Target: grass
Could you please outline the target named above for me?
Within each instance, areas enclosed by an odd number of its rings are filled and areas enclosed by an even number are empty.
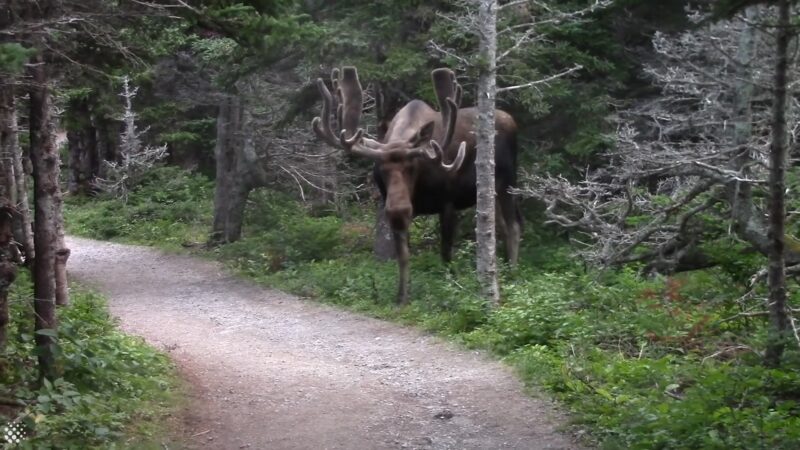
[[[168,358],[139,339],[120,332],[108,314],[104,299],[99,295],[78,285],[71,288],[71,306],[58,309],[57,361],[62,375],[59,379],[39,382],[33,340],[32,284],[26,272],[12,285],[9,346],[0,357],[0,367],[6,367],[0,374],[0,397],[17,399],[24,407],[3,409],[0,413],[8,421],[18,421],[27,434],[27,439],[16,448],[102,449],[125,448],[160,448],[169,433],[167,423],[178,407],[181,388],[175,370]]]
[[[590,271],[569,256],[569,247],[556,234],[529,221],[519,268],[501,268],[504,305],[492,311],[479,296],[475,280],[472,244],[462,241],[450,266],[445,267],[437,257],[435,220],[418,218],[412,231],[412,304],[400,307],[394,304],[396,264],[376,262],[371,255],[371,211],[354,210],[346,222],[332,212],[308,209],[281,194],[257,190],[248,207],[244,237],[241,241],[200,253],[223,261],[239,274],[259,282],[376,317],[419,326],[471,347],[489,350],[513,366],[528,383],[543,387],[572,410],[576,428],[588,431],[591,440],[606,449],[753,448],[800,449],[800,356],[793,345],[780,369],[763,368],[760,352],[765,346],[766,320],[737,316],[744,309],[760,305],[741,301],[748,275],[762,262],[752,256],[742,258],[732,242],[707,243],[707,250],[724,260],[718,268],[670,277],[641,278],[634,268],[605,272]],[[101,228],[117,221],[127,224],[110,238],[176,249],[176,243],[198,240],[198,230],[208,231],[210,192],[199,188],[208,182],[184,175],[183,182],[173,173],[167,179],[193,188],[164,191],[152,183],[133,195],[125,208],[112,199],[70,204],[68,222],[71,232],[97,237]],[[162,209],[153,215],[138,215],[134,212],[156,201]],[[790,302],[800,304],[796,289]],[[122,218],[108,218],[110,210]],[[195,209],[187,210],[171,206],[176,204]],[[469,223],[462,234],[469,235]]]
[[[201,177],[192,177],[179,168],[162,168],[147,175],[143,183],[126,203],[106,198],[68,197],[65,206],[65,214],[70,233],[105,240],[153,245],[172,250],[179,249],[184,242],[203,242],[208,232],[208,222],[210,224],[213,187],[209,181]]]

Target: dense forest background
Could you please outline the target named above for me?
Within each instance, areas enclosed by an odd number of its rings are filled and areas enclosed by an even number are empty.
[[[0,399],[11,410],[84,414],[89,405],[77,400],[43,411],[42,389],[62,399],[110,388],[68,357],[84,350],[67,325],[76,308],[54,309],[69,302],[61,274],[70,254],[63,242],[64,232],[190,251],[222,260],[244,276],[303,295],[385,318],[418,325],[504,357],[527,381],[544,387],[573,410],[577,430],[605,448],[796,448],[800,442],[800,357],[795,319],[800,250],[796,217],[796,15],[787,15],[792,2],[647,0],[501,1],[498,16],[497,104],[520,125],[518,198],[526,221],[518,266],[500,265],[501,306],[487,305],[475,273],[475,225],[471,209],[462,214],[454,260],[448,267],[439,261],[436,218],[417,217],[411,229],[411,304],[395,305],[396,271],[370,163],[323,145],[309,127],[321,104],[316,79],[328,79],[333,67],[357,66],[365,92],[365,131],[380,137],[397,110],[414,97],[436,104],[430,73],[437,67],[451,67],[464,90],[463,105],[476,105],[477,79],[485,65],[473,29],[476,1],[81,1],[12,1],[0,8],[0,98],[4,184],[0,244],[5,256],[0,272],[6,297],[19,264],[33,269],[14,285],[34,287],[33,299],[52,298],[52,303],[10,301],[0,307],[0,377],[9,388]],[[113,440],[124,419],[93,415],[100,427],[66,421],[67,439]],[[37,221],[32,229],[27,197]]]

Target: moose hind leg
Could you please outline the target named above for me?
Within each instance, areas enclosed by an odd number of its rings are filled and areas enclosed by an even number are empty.
[[[440,221],[441,255],[442,260],[446,263],[450,262],[452,258],[452,248],[453,246],[455,233],[458,221],[458,216],[453,206],[448,204],[440,214],[439,221]]]
[[[499,216],[498,227],[503,230],[507,253],[507,261],[512,265],[516,265],[518,260],[522,229],[522,220],[516,199],[510,194],[504,191],[498,191]]]
[[[409,300],[408,296],[409,286],[409,251],[408,230],[398,231],[394,230],[393,234],[399,270],[398,283],[398,288],[396,302],[400,304],[406,304]]]

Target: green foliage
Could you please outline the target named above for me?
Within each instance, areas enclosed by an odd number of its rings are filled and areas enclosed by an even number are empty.
[[[280,0],[276,1],[263,1],[259,0],[241,1],[215,0],[201,2],[202,6],[187,16],[189,23],[211,32],[214,36],[208,39],[189,39],[207,62],[213,61],[219,68],[218,83],[228,89],[232,89],[235,81],[244,75],[263,68],[289,55],[303,41],[311,39],[318,34],[317,27],[308,20],[308,16],[298,13],[296,2]]]
[[[165,432],[161,421],[174,408],[176,380],[171,364],[165,355],[144,344],[140,339],[125,335],[117,330],[106,309],[104,300],[95,293],[73,287],[71,294],[72,306],[58,310],[59,328],[57,334],[57,362],[63,371],[63,377],[38,383],[33,338],[29,330],[33,329],[32,286],[26,271],[14,284],[11,296],[11,321],[9,347],[0,357],[0,366],[10,369],[0,373],[0,395],[6,398],[15,398],[28,405],[23,408],[6,411],[8,419],[21,418],[28,436],[21,448],[53,448],[74,449],[97,448],[127,448],[134,443],[144,443],[153,436]]]
[[[36,50],[32,48],[27,48],[17,43],[0,43],[0,71],[10,74],[20,74],[24,68],[24,64],[36,53]]]
[[[70,232],[102,239],[112,239],[130,242],[165,245],[172,248],[178,248],[184,243],[204,241],[208,230],[207,225],[210,220],[210,209],[213,186],[204,176],[188,173],[176,167],[161,167],[148,173],[140,186],[134,188],[125,205],[121,201],[102,196],[95,200],[78,197],[68,197],[65,206],[67,227]]]
[[[364,231],[361,227],[348,226],[339,218],[332,216],[311,217],[306,209],[287,196],[265,190],[252,192],[251,197],[254,207],[246,212],[244,238],[240,241],[223,246],[215,250],[224,259],[229,261],[234,267],[252,276],[288,268],[307,262],[337,258],[354,251],[362,251],[371,244],[358,234]]]

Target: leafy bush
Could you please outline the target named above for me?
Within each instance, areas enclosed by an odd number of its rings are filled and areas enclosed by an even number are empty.
[[[72,289],[72,306],[59,310],[57,360],[64,377],[38,383],[33,338],[31,334],[33,314],[30,304],[32,286],[28,276],[24,273],[13,286],[9,346],[0,359],[0,366],[10,368],[0,374],[0,396],[17,399],[28,405],[11,413],[7,419],[21,418],[28,436],[21,448],[114,448],[125,438],[127,443],[143,442],[155,433],[163,432],[161,420],[173,407],[176,380],[173,369],[167,357],[135,338],[123,334],[116,329],[107,312],[102,298],[88,291]]]
[[[251,194],[252,206],[246,213],[246,223],[242,240],[219,247],[216,251],[221,258],[229,262],[238,269],[253,276],[290,268],[300,263],[335,259],[355,251],[359,252],[371,247],[371,240],[363,238],[371,233],[371,227],[360,223],[345,224],[343,220],[332,215],[312,216],[307,208],[292,200],[287,196],[265,190],[259,190]]]
[[[187,242],[204,241],[209,229],[213,191],[213,184],[202,175],[192,174],[175,167],[159,167],[147,173],[141,183],[134,188],[125,202],[102,195],[95,199],[79,197],[68,197],[64,207],[68,232],[91,237],[166,246],[176,248]]]

